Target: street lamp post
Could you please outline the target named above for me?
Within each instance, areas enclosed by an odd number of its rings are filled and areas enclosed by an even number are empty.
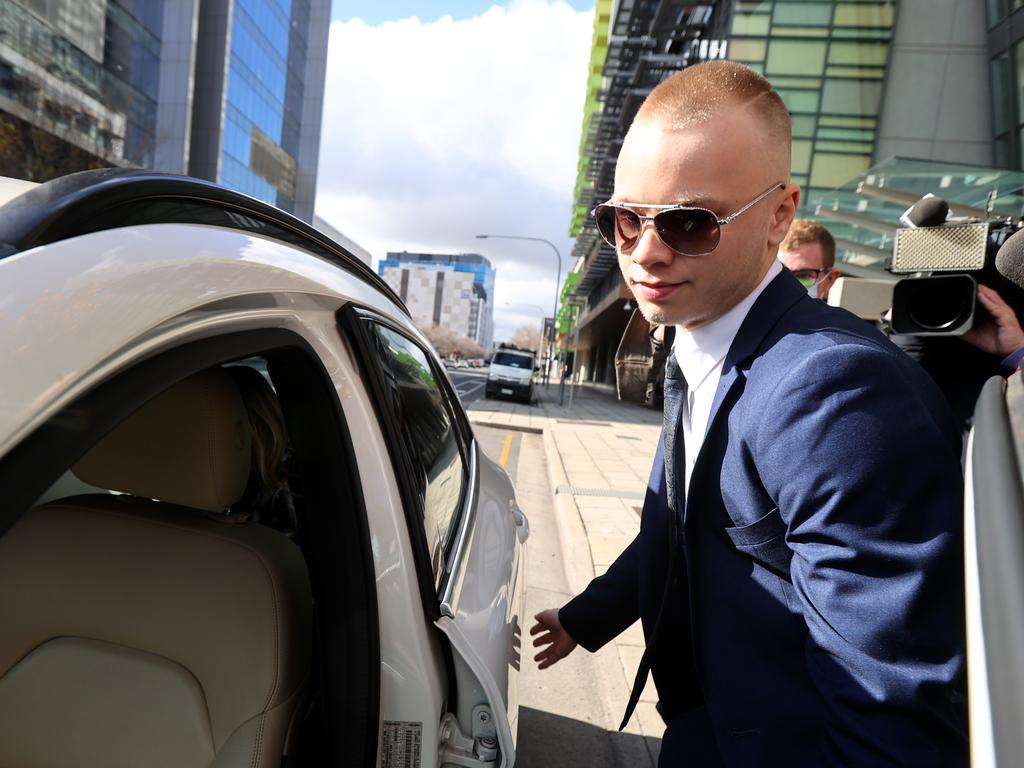
[[[552,331],[549,343],[549,359],[545,369],[549,377],[551,357],[556,335],[561,275],[562,270],[560,253],[557,247],[551,242],[543,238],[521,236],[486,234],[477,234],[476,239],[502,239],[528,241],[545,243],[553,250],[556,256],[558,267],[558,271],[556,275],[556,282],[554,302]]]

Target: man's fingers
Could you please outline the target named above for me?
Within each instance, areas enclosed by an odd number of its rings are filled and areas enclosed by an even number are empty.
[[[538,647],[544,645],[548,645],[554,643],[555,639],[552,633],[548,633],[537,638],[533,642],[533,646]]]
[[[531,635],[534,635],[549,629],[547,625],[539,622],[531,627],[530,632]]]
[[[534,657],[540,669],[543,669],[553,664],[561,659],[562,655],[555,652],[553,648],[549,648]]]

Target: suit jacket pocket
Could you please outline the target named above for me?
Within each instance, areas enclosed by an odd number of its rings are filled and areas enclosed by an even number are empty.
[[[732,541],[737,550],[743,552],[762,565],[786,580],[790,581],[790,565],[792,557],[792,551],[786,542],[784,536],[788,528],[777,507],[754,522],[744,526],[726,527],[725,532]]]

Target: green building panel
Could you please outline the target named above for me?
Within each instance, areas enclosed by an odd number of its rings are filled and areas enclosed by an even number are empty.
[[[574,193],[575,202],[570,223],[569,234],[574,237],[579,233],[589,213],[588,206],[580,201],[588,198],[588,192],[592,187],[592,183],[587,179],[592,159],[594,121],[601,108],[599,96],[603,83],[603,70],[608,50],[609,29],[613,0],[597,0],[594,12],[594,28],[592,40],[592,48],[588,70],[587,93],[584,105],[577,177]]]
[[[734,2],[728,28],[729,38],[728,58],[751,66],[771,80],[792,114],[794,138],[792,180],[804,186],[802,215],[809,215],[816,198],[868,169],[876,138],[877,122],[895,20],[895,2],[864,0],[860,2],[772,0]]]

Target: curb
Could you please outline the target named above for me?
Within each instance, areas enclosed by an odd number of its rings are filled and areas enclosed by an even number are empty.
[[[565,576],[573,594],[578,594],[596,576],[587,534],[582,518],[571,494],[559,494],[554,491],[559,487],[568,485],[568,479],[552,431],[548,429],[543,431],[543,436],[550,484],[555,505],[555,515],[561,548],[566,556],[563,561]]]
[[[515,431],[533,434],[543,434],[544,430],[541,428],[517,425],[508,423],[492,422],[471,419],[471,424],[478,426],[496,429]]]

